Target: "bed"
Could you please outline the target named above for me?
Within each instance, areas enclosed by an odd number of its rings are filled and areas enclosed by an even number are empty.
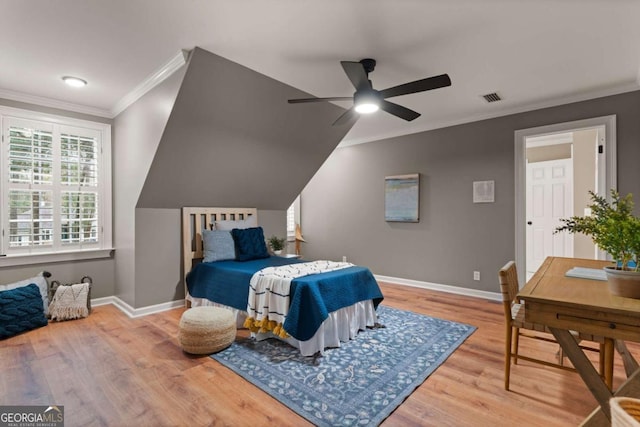
[[[257,210],[253,208],[205,208],[183,207],[182,212],[183,242],[183,260],[185,275],[185,293],[187,304],[193,306],[209,305],[226,307],[234,312],[238,327],[249,327],[257,340],[276,337],[299,349],[302,355],[309,356],[323,352],[325,348],[335,347],[355,337],[360,331],[377,324],[376,307],[384,298],[372,274],[367,268],[349,264],[326,261],[309,262],[292,258],[269,256],[241,261],[227,259],[201,262],[206,255],[202,235],[208,241],[215,224],[224,230],[244,223],[247,233],[253,233],[257,227]],[[285,316],[280,318],[274,313],[281,311],[269,309],[269,315],[278,321],[260,322],[261,328],[255,328],[256,313],[262,305],[262,300],[257,300],[262,294],[265,272],[276,271],[280,274],[283,271],[298,271],[298,275],[289,280],[285,298]],[[280,289],[271,275],[268,288]],[[239,257],[241,248],[235,247],[236,253]],[[316,274],[304,275],[308,271],[318,272]],[[271,301],[272,308],[278,304]],[[230,233],[242,233],[236,230]]]

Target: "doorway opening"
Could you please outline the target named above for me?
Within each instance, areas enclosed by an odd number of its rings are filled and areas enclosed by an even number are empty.
[[[605,255],[595,247],[588,237],[566,233],[553,234],[553,230],[560,224],[559,219],[589,213],[584,210],[590,201],[589,190],[609,198],[609,189],[616,188],[615,115],[515,131],[515,142],[516,262],[519,267],[520,284],[527,281],[547,256],[564,256],[597,259],[604,259]]]

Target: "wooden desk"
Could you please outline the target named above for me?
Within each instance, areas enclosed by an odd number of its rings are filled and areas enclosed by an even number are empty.
[[[599,269],[611,263],[602,261],[570,258],[548,257],[535,274],[520,291],[519,296],[525,303],[525,312],[526,320],[547,325],[602,408],[600,415],[593,415],[593,419],[599,419],[588,425],[602,425],[603,416],[610,420],[609,398],[620,395],[640,397],[640,372],[630,375],[626,382],[613,394],[607,384],[611,382],[612,373],[613,341],[617,339],[616,345],[629,363],[635,368],[637,364],[626,351],[623,340],[640,342],[640,300],[615,296],[610,293],[606,281],[603,281],[566,277],[565,273],[573,267],[582,267]],[[605,366],[610,367],[603,380],[571,335],[570,330],[608,337],[605,343]]]

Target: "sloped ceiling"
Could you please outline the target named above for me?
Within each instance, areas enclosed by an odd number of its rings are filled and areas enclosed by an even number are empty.
[[[183,206],[255,207],[268,210],[283,210],[287,208],[349,130],[349,126],[328,127],[344,110],[332,104],[288,105],[286,99],[309,96],[306,93],[200,48],[195,48],[191,55],[186,73],[137,204],[138,208],[179,208]]]

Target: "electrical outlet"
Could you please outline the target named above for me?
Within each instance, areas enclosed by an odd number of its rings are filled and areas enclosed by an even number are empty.
[[[474,271],[473,274],[473,278],[475,281],[479,281],[480,279],[480,272],[478,271]]]

